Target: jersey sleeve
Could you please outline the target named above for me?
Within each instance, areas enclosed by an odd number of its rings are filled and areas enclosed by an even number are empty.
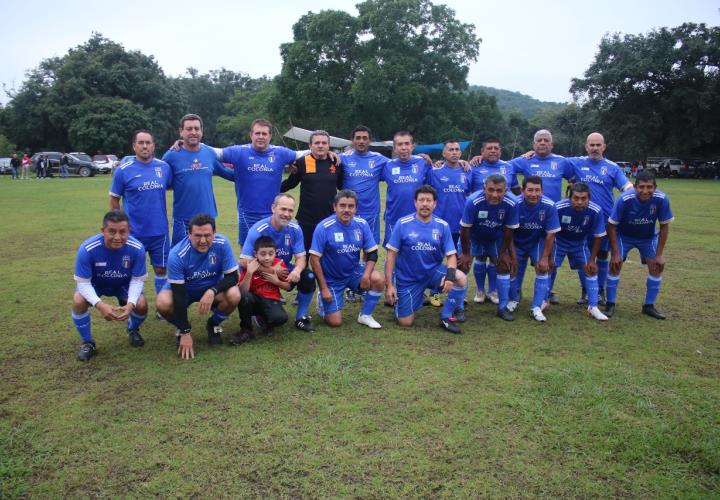
[[[227,274],[237,270],[238,268],[238,263],[233,251],[230,241],[226,239],[223,248],[223,274]]]
[[[245,240],[242,247],[240,257],[241,258],[254,259],[254,245],[260,234],[252,226]]]
[[[386,245],[386,248],[395,251],[399,251],[402,243],[402,225],[400,220],[398,220],[393,228],[391,235]]]
[[[545,223],[545,229],[546,233],[555,233],[559,232],[561,228],[559,223],[559,219],[557,209],[553,206],[548,206]]]
[[[293,163],[297,158],[297,152],[293,150],[283,147],[279,147],[277,153],[278,151],[278,156],[281,161],[283,165],[288,165]]]
[[[621,195],[615,202],[612,210],[608,220],[608,223],[615,225],[618,225],[621,221],[624,205],[624,200]]]
[[[301,181],[305,170],[305,162],[304,157],[300,159],[296,162],[297,167],[296,170],[289,175],[283,182],[282,180],[280,191],[282,192],[286,192],[292,189],[298,185]]]
[[[171,167],[168,163],[164,162],[163,162],[167,176],[167,181],[166,188],[171,189],[173,185],[173,180],[174,176],[173,171]]]
[[[365,252],[371,252],[377,250],[378,246],[375,240],[371,230],[369,224],[366,223],[362,224],[361,223],[363,235],[364,249]]]
[[[168,269],[167,273],[168,277],[168,282],[172,284],[184,284],[185,280],[184,265],[180,257],[176,254],[171,252],[168,259]]]
[[[294,255],[298,255],[305,254],[306,250],[304,246],[304,234],[302,228],[298,225],[295,227],[293,227],[294,236],[294,240],[292,244],[292,250]]]
[[[76,281],[90,281],[92,277],[92,260],[89,254],[82,245],[78,249],[76,260],[75,272],[74,274]]]
[[[443,251],[446,256],[457,254],[457,250],[452,238],[450,226],[444,223],[443,228],[442,239]]]
[[[220,177],[226,180],[233,181],[235,180],[235,171],[226,167],[217,157],[213,152],[214,161],[212,165],[213,175]]]
[[[625,186],[630,183],[620,167],[615,166],[613,177],[614,183],[614,187],[619,190],[622,191]]]
[[[604,216],[601,210],[597,215],[595,219],[593,234],[596,237],[602,237],[606,235],[606,225]]]
[[[124,177],[122,169],[117,169],[114,174],[112,179],[111,186],[109,192],[110,195],[119,198],[123,197],[125,183],[124,182]]]
[[[230,146],[222,149],[222,160],[226,162],[231,164],[236,165],[236,163],[240,158],[240,146]]]
[[[326,232],[324,227],[322,223],[317,225],[314,231],[312,239],[311,247],[308,253],[318,256],[322,256],[326,242]]]
[[[144,277],[147,275],[146,260],[145,251],[144,246],[140,248],[135,251],[135,258],[132,273],[132,277]]]
[[[519,227],[519,213],[518,204],[516,203],[513,205],[509,205],[507,215],[504,226],[510,229],[515,229]]]
[[[475,219],[475,211],[473,201],[472,199],[468,199],[465,203],[461,220],[460,225],[464,227],[472,227],[474,223]]]
[[[662,199],[662,202],[659,208],[658,215],[658,219],[660,224],[667,224],[674,220],[674,216],[672,212],[669,200],[667,197]]]
[[[563,158],[559,163],[558,167],[562,174],[562,177],[569,181],[575,178],[574,166],[571,159],[567,158]]]

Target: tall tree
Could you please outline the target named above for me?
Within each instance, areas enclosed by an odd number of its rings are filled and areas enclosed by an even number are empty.
[[[636,155],[662,154],[708,156],[720,153],[720,122],[716,119],[720,112],[720,27],[709,27],[704,24],[686,23],[674,28],[661,28],[642,35],[608,35],[602,38],[595,60],[581,79],[574,79],[571,88],[575,98],[587,108],[598,110],[599,125],[619,143],[617,152],[630,159]]]

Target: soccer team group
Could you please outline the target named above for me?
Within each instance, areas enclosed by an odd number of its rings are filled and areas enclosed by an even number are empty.
[[[585,146],[587,156],[570,158],[554,155],[551,132],[542,129],[534,135],[533,151],[508,162],[502,161],[500,141],[492,137],[483,143],[480,155],[465,163],[458,140],[445,141],[442,163],[433,165],[429,157],[413,155],[413,135],[405,131],[394,134],[392,159],[370,150],[371,131],[361,125],[351,133],[352,148],[339,155],[330,151],[330,135],[320,130],[310,136],[310,151],[296,151],[272,145],[272,124],[259,118],[252,123],[249,144],[214,149],[202,143],[203,124],[200,116],[189,114],[180,119],[179,140],[160,160],[154,157],[154,137],[145,129],[133,134],[135,158],[117,167],[110,188],[110,210],[103,219],[101,232],[81,243],[77,254],[72,319],[82,341],[78,357],[86,362],[96,354],[89,311],[92,305],[106,321],[126,321],[130,345],[138,348],[145,343],[139,329],[149,310],[143,291],[148,253],[154,272],[157,316],[175,325],[177,353],[184,359],[194,358],[193,334],[186,310],[196,301],[198,313],[209,316],[206,325],[209,345],[223,344],[221,323],[238,309],[241,329],[226,340],[233,346],[254,338],[253,325],[266,334],[289,320],[281,290],[297,289],[295,327],[306,332],[316,331],[308,312],[316,291],[317,310],[327,326],[341,326],[345,299],[363,300],[357,322],[372,328],[382,328],[372,314],[383,294],[401,326],[412,326],[416,312],[428,302],[440,308],[440,327],[456,334],[464,321],[469,269],[478,283],[474,302],[493,301],[500,319],[511,322],[521,299],[522,282],[529,260],[536,272],[530,315],[537,321],[546,321],[545,307],[558,303],[552,284],[566,256],[579,277],[588,316],[605,322],[614,313],[622,265],[630,250],[636,247],[648,269],[643,313],[660,320],[665,318],[654,306],[661,284],[669,225],[673,218],[669,202],[650,172],[639,172],[632,184],[617,165],[604,157],[605,141],[600,133],[589,134]],[[211,178],[215,175],[234,183],[237,198],[239,259],[229,238],[216,232],[217,211]],[[381,209],[380,182],[387,183],[384,223],[385,270],[377,271]],[[169,236],[166,190],[173,191],[172,241]],[[298,211],[295,198],[286,192],[300,184]],[[569,197],[562,198],[562,179],[569,181]],[[118,306],[103,301],[102,296],[117,298]],[[291,174],[283,182],[283,171],[291,164]]]

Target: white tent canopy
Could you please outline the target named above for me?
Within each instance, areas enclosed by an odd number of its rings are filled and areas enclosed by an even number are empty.
[[[313,131],[297,127],[291,127],[284,135],[285,138],[293,139],[305,143],[309,143],[311,135]],[[351,141],[333,136],[330,136],[330,148],[341,149],[351,145]],[[392,141],[380,141],[376,142],[372,142],[370,146],[379,147],[392,147]]]

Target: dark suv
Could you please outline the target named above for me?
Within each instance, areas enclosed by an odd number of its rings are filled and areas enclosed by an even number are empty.
[[[59,175],[61,158],[64,156],[67,161],[68,172],[71,174],[76,174],[82,177],[91,177],[101,172],[98,168],[92,161],[91,157],[85,153],[81,152],[62,153],[58,152],[40,152],[34,154],[31,159],[32,161],[32,170],[36,170],[41,155],[46,156],[50,163],[50,167],[48,171],[48,176]]]

